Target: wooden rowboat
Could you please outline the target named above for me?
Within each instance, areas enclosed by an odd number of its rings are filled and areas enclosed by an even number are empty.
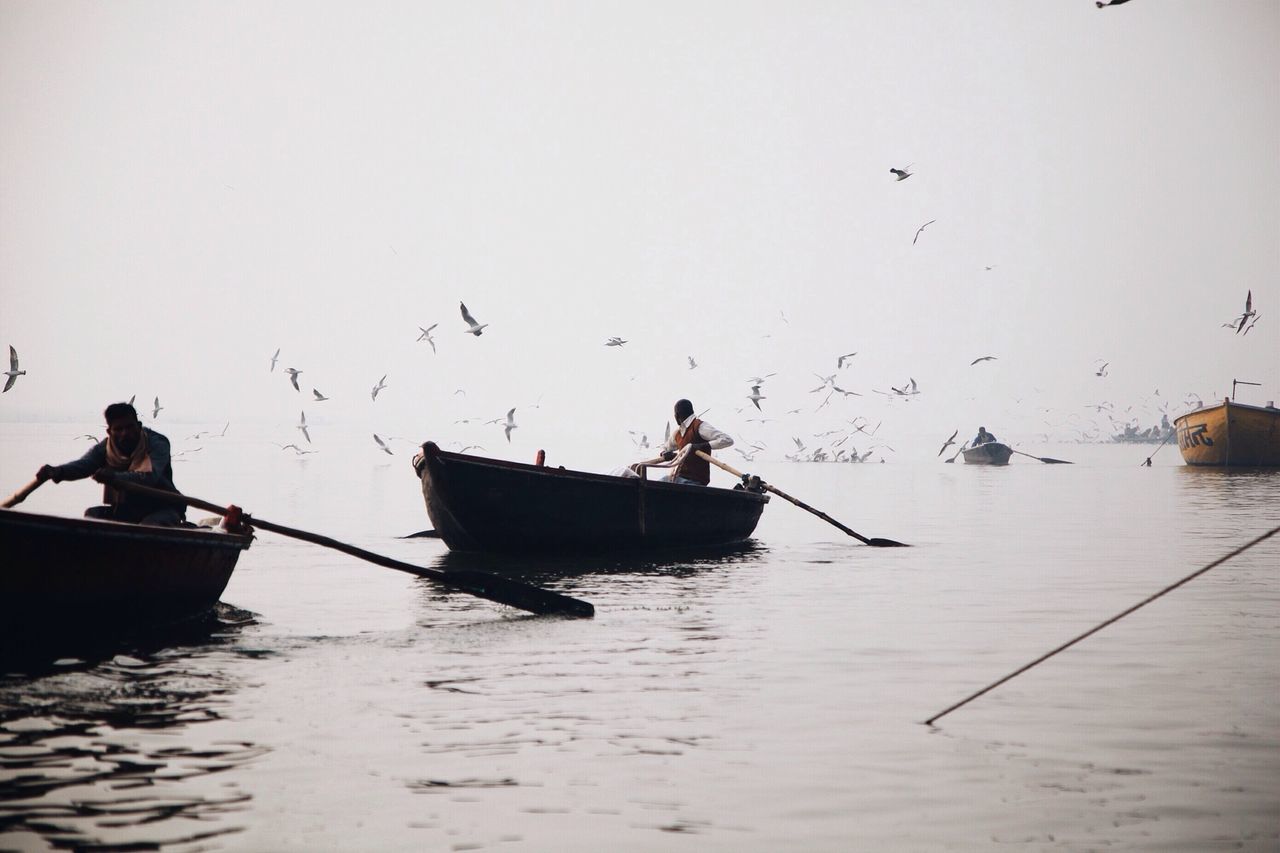
[[[1196,466],[1280,466],[1280,410],[1273,405],[1262,407],[1246,405],[1225,398],[1221,404],[1204,407],[1179,417],[1174,421],[1179,449],[1186,464]]]
[[[205,613],[215,605],[228,582],[241,552],[249,547],[253,537],[199,528],[165,527],[53,516],[0,508],[0,554],[4,555],[0,576],[0,633],[7,637],[84,635],[93,632],[131,631],[184,621]]]
[[[964,462],[968,464],[983,465],[1007,465],[1012,455],[1012,449],[1006,445],[996,442],[990,442],[963,451]]]
[[[769,497],[740,487],[732,489],[620,477],[517,463],[443,451],[433,442],[426,442],[413,464],[420,479],[428,515],[446,545],[452,550],[518,553],[631,551],[725,545],[749,539]]]

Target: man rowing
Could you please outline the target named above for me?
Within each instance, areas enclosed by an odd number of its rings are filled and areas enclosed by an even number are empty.
[[[129,493],[113,487],[110,482],[128,482],[177,493],[173,480],[169,440],[164,436],[140,424],[135,408],[127,403],[113,403],[106,408],[104,415],[107,426],[107,437],[90,448],[80,459],[60,465],[43,465],[36,474],[37,481],[51,480],[56,483],[90,477],[104,484],[104,505],[87,508],[84,514],[88,518],[154,525],[180,525],[185,517],[185,508],[181,505]]]
[[[728,448],[734,443],[730,436],[695,416],[693,405],[687,398],[675,402],[674,413],[677,426],[661,448],[658,458],[641,464],[671,463],[672,471],[667,479],[672,482],[694,485],[710,485],[710,463],[696,454],[698,450],[709,454],[713,450]]]
[[[998,439],[992,434],[987,432],[984,426],[980,426],[978,433],[970,444],[974,447],[988,443],[996,443]]]

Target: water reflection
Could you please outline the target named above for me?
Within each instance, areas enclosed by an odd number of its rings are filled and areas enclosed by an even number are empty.
[[[267,750],[241,740],[200,740],[200,725],[222,720],[221,709],[238,687],[224,663],[236,654],[233,641],[250,614],[221,605],[209,621],[184,627],[179,635],[151,636],[125,644],[100,644],[83,657],[41,660],[0,676],[0,847],[50,846],[61,849],[129,850],[196,842],[241,830],[227,818],[242,811],[251,797],[232,783],[208,782],[209,777],[254,760]]]
[[[1237,535],[1241,530],[1250,530],[1265,522],[1267,507],[1274,505],[1276,488],[1280,483],[1280,469],[1251,467],[1219,468],[1196,466],[1184,466],[1175,470],[1179,504],[1184,511],[1179,515],[1189,533]],[[1224,530],[1223,521],[1238,522],[1238,527]]]
[[[639,554],[547,555],[510,555],[447,551],[435,558],[434,567],[445,570],[477,570],[519,577],[532,583],[537,580],[584,575],[646,573],[683,576],[711,569],[761,562],[770,553],[768,547],[754,540],[739,543],[692,549],[675,549]]]

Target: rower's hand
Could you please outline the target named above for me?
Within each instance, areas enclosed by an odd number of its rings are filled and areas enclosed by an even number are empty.
[[[36,472],[36,480],[42,483],[49,480],[53,480],[57,482],[55,478],[55,467],[47,464],[44,465]]]
[[[677,453],[674,451],[668,450],[664,450],[660,455],[662,460],[665,462],[670,462],[676,457]]]

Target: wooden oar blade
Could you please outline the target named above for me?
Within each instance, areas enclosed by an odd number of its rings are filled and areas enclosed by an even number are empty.
[[[550,615],[566,615],[578,617],[593,617],[594,606],[589,602],[530,585],[494,574],[467,570],[446,570],[439,574],[422,574],[427,577],[479,597],[537,614]]]
[[[1047,464],[1075,464],[1070,461],[1047,457],[1039,457],[1040,461]]]
[[[904,543],[889,539],[873,537],[868,540],[865,544],[875,547],[911,547],[908,543]]]

